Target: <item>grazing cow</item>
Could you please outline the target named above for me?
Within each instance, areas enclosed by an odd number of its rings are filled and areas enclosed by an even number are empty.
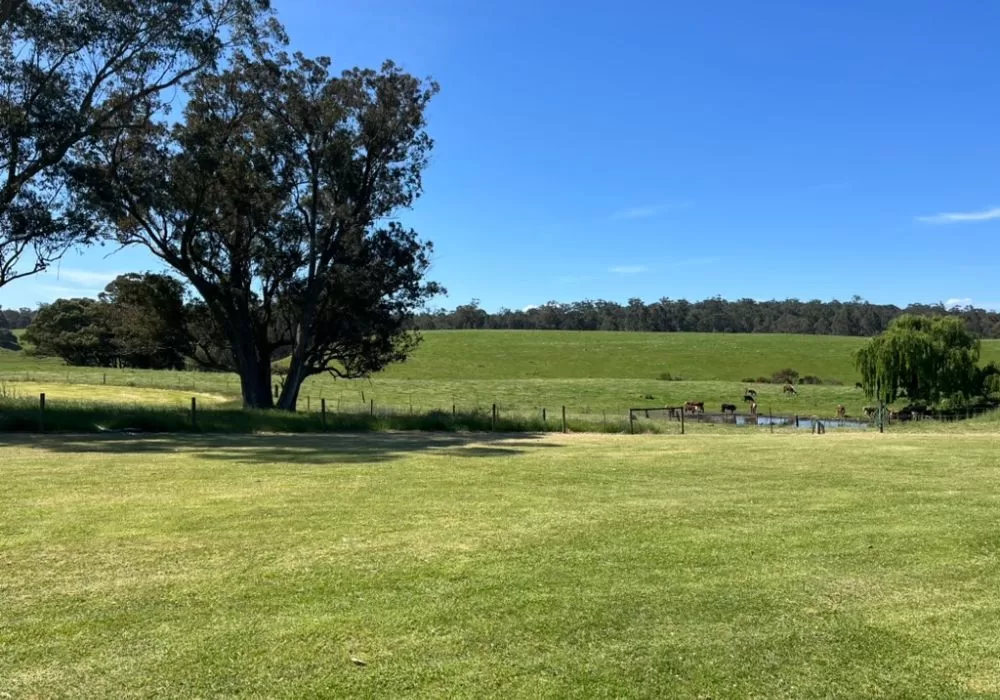
[[[842,419],[846,418],[846,408],[842,405],[837,405],[837,411],[836,415],[838,419]]]
[[[704,402],[693,402],[689,401],[685,403],[685,410],[689,413],[695,414],[696,413],[704,413]]]
[[[743,401],[746,403],[752,403],[756,401],[756,395],[754,394],[746,393],[743,397]]]
[[[863,412],[866,418],[873,418],[877,410],[875,407],[870,406],[866,406],[863,408]]]
[[[724,415],[726,412],[735,414],[737,408],[736,405],[723,403],[721,406],[721,411]]]
[[[793,385],[789,383],[786,383],[783,388],[783,393],[797,395],[797,391]]]

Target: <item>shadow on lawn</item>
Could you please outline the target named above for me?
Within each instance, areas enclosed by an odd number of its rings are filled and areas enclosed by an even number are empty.
[[[43,435],[0,434],[0,447],[26,447],[67,454],[94,453],[127,456],[187,453],[197,458],[243,463],[348,464],[386,462],[416,453],[442,453],[461,458],[494,458],[514,456],[524,453],[527,448],[556,447],[540,440],[541,434],[376,433],[360,434],[319,434],[265,435],[191,435],[185,434],[137,436],[133,435]]]

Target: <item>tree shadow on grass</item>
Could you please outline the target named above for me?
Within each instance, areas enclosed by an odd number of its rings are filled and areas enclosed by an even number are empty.
[[[148,457],[159,454],[185,453],[195,458],[244,463],[265,464],[282,463],[328,465],[387,462],[418,453],[446,454],[458,458],[497,458],[517,456],[529,450],[556,447],[551,443],[542,441],[543,434],[423,433],[407,433],[236,435],[153,434],[144,436],[128,435],[42,435],[0,434],[0,451],[5,447],[32,448],[62,454],[99,454]]]

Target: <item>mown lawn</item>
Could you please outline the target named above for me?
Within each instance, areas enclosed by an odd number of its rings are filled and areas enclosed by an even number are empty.
[[[430,434],[124,438],[0,437],[0,697],[406,697],[973,697],[999,694],[1000,545],[997,434],[930,434],[575,436],[499,438]]]

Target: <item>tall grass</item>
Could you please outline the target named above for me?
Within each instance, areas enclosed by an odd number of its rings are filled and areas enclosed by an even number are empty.
[[[416,431],[537,433],[563,431],[562,416],[552,416],[543,421],[542,416],[512,412],[498,413],[494,420],[491,410],[455,411],[435,411],[408,413],[378,410],[373,414],[369,412],[328,412],[325,417],[319,412],[256,411],[228,405],[199,408],[193,416],[190,410],[167,405],[149,406],[134,404],[67,402],[48,402],[43,412],[37,399],[0,398],[0,432],[99,433],[109,431],[128,431],[158,433],[272,433]],[[566,428],[569,432],[620,433],[628,431],[628,420],[621,416],[587,415],[567,415]],[[643,424],[641,432],[677,432],[677,425]]]

